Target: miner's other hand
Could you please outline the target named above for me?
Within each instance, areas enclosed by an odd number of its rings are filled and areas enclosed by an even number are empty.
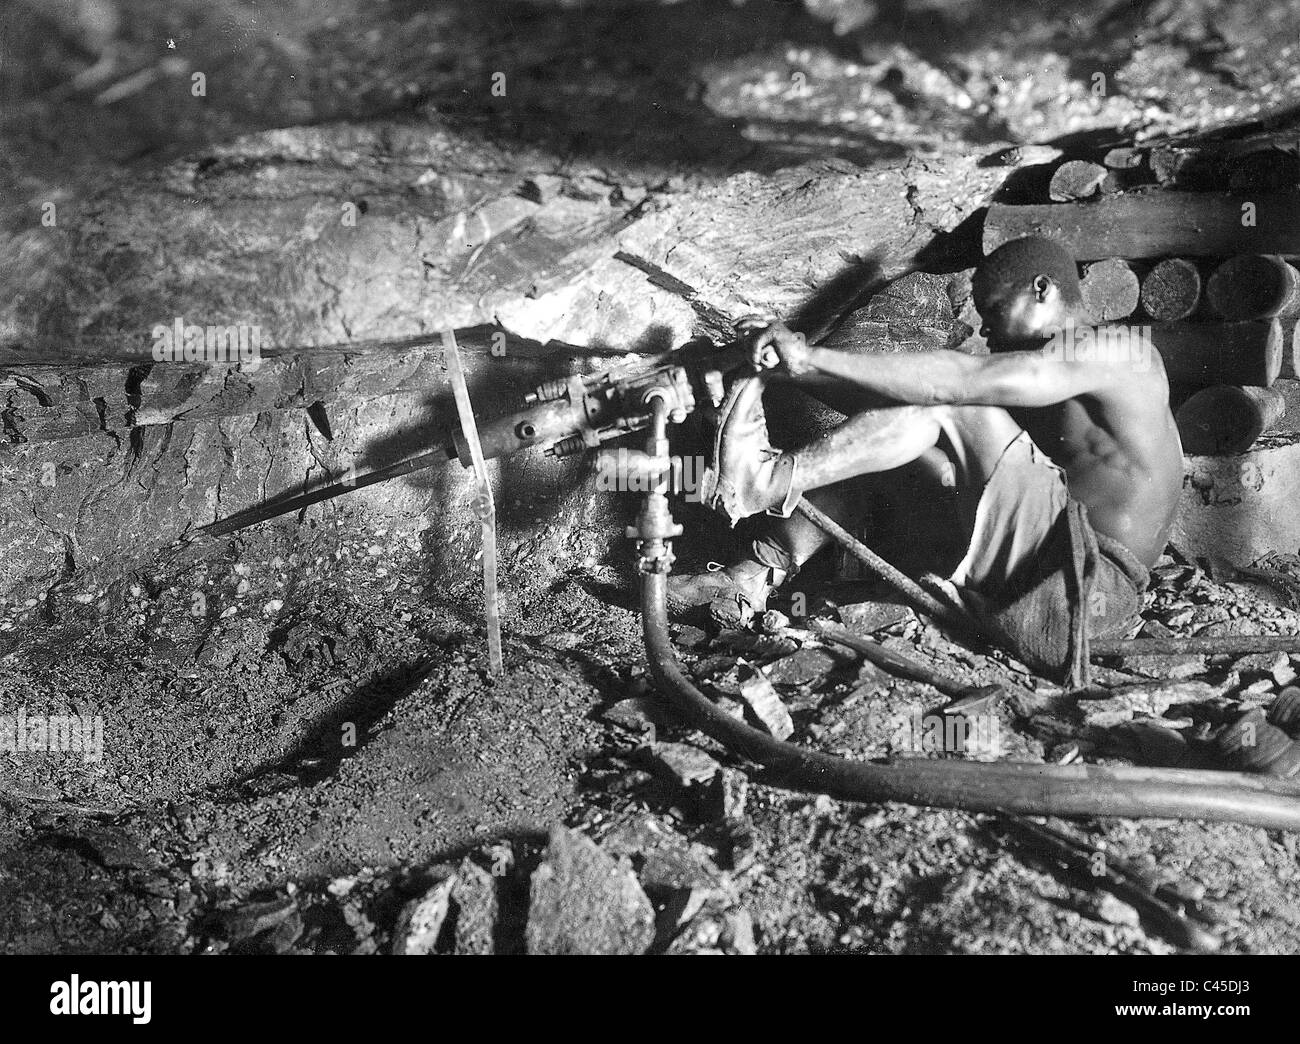
[[[779,321],[747,318],[738,323],[738,330],[750,338],[750,361],[755,368],[761,370],[782,367],[792,375],[804,374],[812,369],[809,360],[809,349],[805,335],[793,331]]]

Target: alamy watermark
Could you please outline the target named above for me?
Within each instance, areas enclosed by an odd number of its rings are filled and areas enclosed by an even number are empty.
[[[84,763],[100,762],[104,752],[104,719],[97,715],[50,715],[28,714],[25,708],[19,708],[15,714],[0,715],[0,752],[39,754],[80,753]]]
[[[997,716],[990,714],[935,714],[923,715],[919,710],[909,715],[899,714],[892,719],[893,733],[891,744],[894,750],[920,754],[959,754],[976,758],[996,758],[1001,752],[1001,733]]]
[[[264,337],[260,326],[243,324],[209,325],[187,324],[183,318],[178,316],[169,324],[156,324],[150,332],[153,339],[152,356],[156,362],[199,362],[213,364],[239,363],[242,369],[251,372],[256,370],[261,364],[263,350],[269,346],[269,339]]]
[[[104,1015],[131,1016],[133,1024],[142,1025],[151,1022],[151,980],[130,980],[104,981],[89,979],[83,981],[77,973],[64,980],[55,980],[50,987],[51,998],[49,1008],[52,1015]]]
[[[622,447],[616,450],[603,452],[597,456],[596,487],[604,492],[621,492],[644,493],[652,491],[655,483],[655,463],[642,451]],[[699,502],[701,495],[701,481],[706,465],[705,457],[699,455],[689,456],[672,456],[667,458],[667,469],[672,493],[681,493],[688,502]]]
[[[1137,371],[1144,372],[1150,369],[1154,347],[1150,326],[1118,324],[1090,326],[1067,319],[1062,327],[1052,329],[1049,340],[1042,350],[1044,356],[1058,361],[1077,362],[1129,363]]]

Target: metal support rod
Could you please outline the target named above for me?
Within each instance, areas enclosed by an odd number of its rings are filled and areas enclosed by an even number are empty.
[[[441,336],[461,427],[471,458],[478,485],[473,508],[481,523],[481,553],[484,582],[485,612],[490,672],[498,675],[503,668],[498,596],[495,512],[491,484],[482,450],[457,343],[453,332],[447,329]]]
[[[1001,685],[974,686],[957,681],[909,657],[886,648],[882,645],[838,626],[822,621],[812,621],[812,628],[815,633],[835,643],[855,651],[868,661],[884,669],[894,676],[921,682],[954,699],[994,696],[1002,692]]]

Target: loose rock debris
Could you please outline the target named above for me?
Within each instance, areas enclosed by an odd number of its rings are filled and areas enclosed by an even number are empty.
[[[487,688],[454,615],[375,593],[359,577],[334,591],[321,587],[312,632],[248,621],[213,663],[123,638],[80,639],[75,658],[11,655],[0,668],[34,708],[61,691],[109,692],[105,678],[176,697],[137,748],[97,765],[61,764],[40,778],[6,777],[4,813],[12,828],[4,865],[24,905],[8,907],[5,935],[15,949],[58,949],[73,944],[202,952],[508,952],[620,945],[652,952],[964,949],[1096,950],[1161,950],[1168,942],[1085,898],[1087,889],[967,840],[979,817],[911,809],[880,811],[790,794],[747,776],[744,763],[689,728],[624,664],[638,661],[636,615],[607,609],[596,628],[612,657],[595,665],[594,686],[556,658],[575,651],[515,647],[514,681]],[[1004,758],[1060,760],[1069,753],[1105,762],[1212,768],[1232,761],[1228,743],[1244,716],[1294,737],[1296,659],[1278,654],[1193,658],[1194,672],[1120,661],[1098,673],[1096,690],[1073,694],[1033,678],[1002,652],[978,653],[947,641],[907,611],[873,638],[950,676],[1003,687],[1008,696],[980,711],[998,718]],[[945,694],[840,656],[794,615],[777,635],[723,631],[680,651],[690,670],[745,715],[744,684],[762,676],[788,712],[794,741],[854,757],[935,755],[899,747],[899,721],[944,712]],[[333,620],[349,620],[349,668],[374,717],[357,747],[323,775],[267,769],[227,794],[196,798],[179,788],[159,809],[145,795],[172,771],[167,736],[196,692],[232,693],[219,716],[205,715],[218,751],[229,741],[232,754],[188,766],[219,786],[276,756],[275,735],[263,735],[267,756],[233,752],[264,729],[247,711],[266,701],[285,721],[313,721],[351,689],[309,690],[332,673],[318,656],[286,663],[284,635],[344,635]],[[1261,832],[1238,828],[1084,823],[1085,835],[1127,856],[1177,857],[1212,897],[1244,911],[1222,933],[1226,949],[1287,949],[1291,915],[1256,899],[1295,877],[1293,856]],[[1214,581],[1205,569],[1171,559],[1158,567],[1144,626],[1191,635],[1217,624],[1256,624],[1284,634],[1296,616],[1268,584]],[[471,834],[485,811],[507,825],[514,806],[568,825],[549,839],[489,839],[451,862],[438,861],[439,846]],[[427,650],[430,636],[444,643],[424,684],[388,704],[369,663]],[[580,585],[566,585],[519,610],[534,619],[574,620],[598,603]],[[447,765],[447,755],[410,757],[438,736],[479,747],[482,757],[425,779],[398,765]],[[491,753],[506,720],[547,723],[523,732],[532,742]],[[972,885],[981,900],[935,934],[940,912]],[[568,888],[594,889],[593,874],[611,896],[599,910],[568,898]],[[359,839],[338,858],[319,839],[339,836],[337,822]],[[127,650],[131,672],[112,673],[110,650]],[[498,781],[503,752],[525,767]],[[1071,896],[1072,919],[1043,897]],[[741,649],[750,668],[728,681]],[[206,648],[179,631],[173,647]],[[417,825],[393,835],[394,814]],[[790,683],[771,683],[791,658]],[[424,919],[403,915],[426,902]],[[20,924],[40,916],[40,933]]]

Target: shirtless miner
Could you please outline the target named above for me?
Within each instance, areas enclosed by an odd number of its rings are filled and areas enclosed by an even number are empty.
[[[986,258],[973,277],[973,295],[992,354],[973,355],[947,349],[915,354],[866,354],[815,347],[780,323],[751,322],[744,328],[759,375],[738,379],[722,405],[712,464],[702,483],[702,501],[734,522],[760,512],[782,516],[746,558],[722,572],[671,578],[670,597],[679,608],[730,596],[761,612],[772,589],[793,574],[825,541],[801,534],[791,511],[806,492],[852,489],[844,481],[917,461],[945,469],[962,493],[969,551],[942,587],[975,618],[984,635],[1048,676],[1079,680],[1086,669],[1088,638],[1114,637],[1132,628],[1153,565],[1165,547],[1182,483],[1182,453],[1162,362],[1148,341],[1128,339],[1129,351],[1072,350],[1073,340],[1092,345],[1091,319],[1083,304],[1074,259],[1055,241],[1028,237],[1003,245]],[[820,388],[861,394],[862,410],[801,450],[783,453],[770,446],[762,403],[763,371],[778,368],[810,392]]]

